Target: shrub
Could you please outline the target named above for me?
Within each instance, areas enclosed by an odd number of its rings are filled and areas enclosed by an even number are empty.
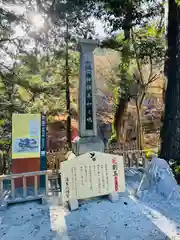
[[[178,184],[180,184],[180,160],[171,160],[169,163],[175,178]]]

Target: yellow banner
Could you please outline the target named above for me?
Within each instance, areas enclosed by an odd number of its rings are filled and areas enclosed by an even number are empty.
[[[12,119],[12,159],[23,158],[36,158],[40,157],[40,148],[41,128],[41,114],[13,114]]]

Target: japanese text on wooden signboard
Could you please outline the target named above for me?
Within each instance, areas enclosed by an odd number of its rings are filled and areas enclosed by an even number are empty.
[[[92,197],[97,196],[105,195],[115,191],[120,192],[124,191],[125,186],[124,173],[123,156],[116,156],[108,154],[102,153],[94,152],[92,153],[87,153],[78,157],[72,161],[67,161],[62,164],[61,168],[62,180],[62,188],[63,198],[65,201],[71,198],[80,199]]]

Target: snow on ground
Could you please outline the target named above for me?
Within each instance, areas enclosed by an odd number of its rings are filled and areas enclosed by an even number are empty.
[[[132,196],[133,195],[121,197],[119,202],[115,203],[111,203],[105,198],[99,198],[94,200],[81,202],[80,210],[70,213],[64,206],[58,206],[51,201],[46,205],[41,205],[37,202],[33,202],[29,203],[9,206],[7,210],[3,212],[0,212],[0,239],[3,240],[53,240],[57,239],[62,240],[119,240],[148,240],[152,239],[157,240],[161,240],[170,239],[174,236],[180,236],[180,208],[180,199],[175,199],[170,202],[159,196],[154,193],[147,193],[143,199],[137,199]],[[137,185],[137,178],[130,177],[132,178],[127,179],[128,186],[135,187],[132,185]]]

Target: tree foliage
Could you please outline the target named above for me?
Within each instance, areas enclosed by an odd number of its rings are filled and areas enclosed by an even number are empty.
[[[130,75],[129,76],[131,58],[130,54],[131,50],[130,51],[131,39],[131,31],[133,28],[140,27],[144,26],[155,17],[159,16],[161,17],[164,13],[164,7],[161,1],[153,1],[149,0],[139,1],[132,1],[126,0],[122,1],[114,0],[107,1],[101,0],[103,1],[81,1],[81,4],[85,2],[91,5],[92,12],[96,17],[105,21],[105,27],[106,31],[110,33],[118,31],[122,31],[123,35],[123,43],[121,51],[121,57],[122,59],[120,67],[120,73],[121,83],[123,83],[125,87],[129,81]],[[122,119],[123,113],[127,108],[128,96],[124,95],[124,96],[119,97],[115,115],[114,118],[114,134],[115,138],[119,138],[120,134],[120,127]],[[113,40],[110,44],[115,43]],[[118,47],[116,42],[116,44],[117,49]],[[87,5],[84,6],[87,7]]]
[[[12,113],[39,112],[46,110],[49,115],[54,115],[65,111],[65,60],[65,41],[68,40],[69,46],[73,51],[69,51],[69,65],[68,72],[70,80],[70,85],[72,88],[76,86],[79,66],[79,54],[74,51],[77,46],[77,41],[79,37],[86,37],[94,32],[93,24],[88,20],[89,12],[84,12],[78,7],[72,3],[58,0],[45,1],[41,0],[36,1],[10,0],[7,1],[3,0],[0,9],[0,28],[1,32],[0,39],[1,54],[0,67],[0,107],[1,111],[0,118],[0,135],[1,133],[0,149],[2,152],[2,163],[0,167],[1,173],[5,168],[5,156],[10,151],[11,133],[11,119]],[[67,31],[65,26],[69,27]]]
[[[155,35],[159,30],[151,28],[149,22],[155,17],[163,15],[163,5],[161,1],[149,0],[122,0],[97,1],[85,0],[38,0],[34,1],[16,0],[2,0],[0,11],[0,46],[1,50],[0,71],[0,132],[1,136],[0,149],[7,152],[9,148],[11,127],[11,115],[15,112],[39,112],[44,109],[52,116],[65,110],[65,61],[65,44],[68,40],[69,46],[69,65],[68,72],[70,79],[70,87],[75,88],[77,83],[79,68],[79,56],[76,52],[78,37],[89,38],[95,36],[94,25],[90,18],[93,17],[103,20],[106,32],[111,33],[112,38],[102,44],[105,46],[113,48],[121,53],[118,72],[120,73],[114,76],[114,68],[111,74],[110,82],[116,84],[115,78],[116,76],[119,84],[118,89],[117,106],[122,98],[126,100],[133,95],[130,87],[135,81],[139,96],[143,95],[148,81],[152,81],[156,73],[151,71],[156,66],[162,61],[163,50],[162,32],[156,37]],[[142,75],[142,67],[149,65],[149,74]],[[122,32],[117,36],[113,35],[117,30]],[[23,34],[18,34],[17,27]]]
[[[165,52],[164,32],[163,28],[159,29],[156,25],[147,25],[137,29],[131,29],[131,38],[132,39],[128,40],[129,44],[129,50],[127,54],[130,59],[129,67],[126,66],[127,62],[124,63],[123,59],[121,58],[118,77],[119,79],[119,83],[117,87],[119,90],[119,95],[116,97],[120,97],[122,103],[123,99],[128,99],[132,98],[135,100],[138,114],[139,115],[142,107],[143,101],[147,93],[148,88],[152,82],[159,78],[162,72]],[[102,47],[108,47],[116,50],[121,52],[124,47],[123,45],[128,43],[124,42],[123,34],[120,34],[112,38],[106,40],[102,43]],[[122,68],[126,68],[126,77],[122,77]],[[138,128],[138,133],[142,132]],[[127,105],[123,105],[124,107]],[[118,100],[115,101],[118,102]]]

